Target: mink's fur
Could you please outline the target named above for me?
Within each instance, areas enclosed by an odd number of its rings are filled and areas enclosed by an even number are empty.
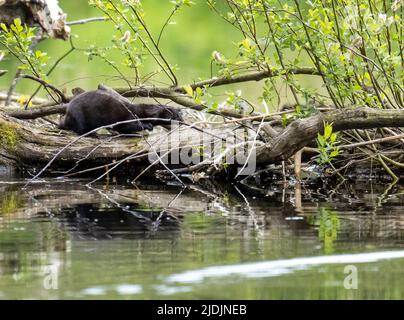
[[[114,123],[131,120],[135,121],[123,124],[119,124],[112,127],[112,129],[122,134],[128,134],[144,130],[152,130],[155,125],[170,126],[170,120],[183,121],[180,111],[173,108],[160,105],[134,104],[125,99],[120,99],[109,91],[99,89],[94,91],[82,92],[74,97],[69,104],[64,118],[60,122],[59,128],[64,129],[71,130],[81,135],[100,127],[104,126],[113,125]],[[145,119],[146,118],[154,118],[153,120]]]

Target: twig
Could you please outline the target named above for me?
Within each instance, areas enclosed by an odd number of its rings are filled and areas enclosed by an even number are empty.
[[[90,18],[78,20],[66,22],[66,25],[70,25],[68,26],[75,25],[79,25],[94,22],[101,21],[105,21],[109,20],[108,18],[104,17],[93,17],[91,18]]]
[[[247,165],[251,157],[253,150],[255,150],[254,147],[257,141],[258,136],[264,122],[264,118],[262,118],[261,122],[258,128],[254,137],[253,143],[251,148],[250,149],[246,160],[242,167],[239,171],[235,177],[236,178],[241,174]],[[254,160],[255,162],[255,159]]]
[[[179,8],[179,5],[175,5],[175,6],[171,13],[165,22],[163,26],[160,31],[157,41],[157,45],[158,47],[163,33],[166,27],[173,16]]]
[[[123,211],[127,212],[133,215],[137,218],[143,220],[151,222],[151,219],[148,217],[141,215],[137,212],[129,209],[125,206],[122,205],[105,193],[97,188],[91,187],[90,185],[86,185],[87,188],[89,189],[97,192],[104,197],[109,201],[114,204]]]
[[[381,138],[362,142],[345,145],[339,146],[340,149],[345,149],[358,147],[367,145],[372,144],[380,143],[390,141],[396,140],[404,138],[404,133],[398,135]]]
[[[62,61],[68,56],[76,49],[73,43],[72,36],[70,36],[69,39],[70,44],[71,48],[59,58],[57,59],[53,65],[46,74],[46,76],[50,76],[50,74],[54,71],[61,61]],[[29,100],[26,102],[25,109],[26,111],[28,108],[28,106],[31,101],[39,91],[41,87],[40,85],[31,96]]]
[[[45,87],[49,88],[55,92],[60,98],[62,102],[66,102],[68,101],[65,95],[59,89],[45,81],[44,80],[37,77],[30,75],[24,74],[19,76],[21,77],[19,78],[29,79],[35,81],[39,83]]]

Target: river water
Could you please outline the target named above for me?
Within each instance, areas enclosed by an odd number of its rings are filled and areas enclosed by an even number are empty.
[[[86,188],[85,181],[46,179],[27,185],[27,179],[4,174],[0,179],[0,299],[11,299],[214,299],[404,299],[404,185],[367,181],[342,183],[338,185],[284,186],[277,182],[258,187],[251,185],[189,185],[186,189],[154,182],[143,182],[134,186],[124,181],[111,181]]]

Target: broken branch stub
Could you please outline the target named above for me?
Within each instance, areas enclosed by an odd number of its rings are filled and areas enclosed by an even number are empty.
[[[65,40],[69,38],[70,32],[70,28],[66,23],[66,15],[59,6],[57,0],[0,0],[0,22],[9,25],[14,24],[14,19],[19,18],[23,24],[26,24],[30,26],[38,26],[52,38],[62,39]]]

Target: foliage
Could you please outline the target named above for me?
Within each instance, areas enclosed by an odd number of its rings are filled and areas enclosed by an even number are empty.
[[[19,69],[30,72],[35,76],[39,78],[46,78],[44,68],[46,65],[48,58],[46,53],[39,50],[33,50],[31,45],[36,36],[35,33],[35,29],[21,24],[21,20],[19,18],[14,20],[14,23],[7,27],[3,22],[0,26],[1,27],[0,38],[0,44],[6,48],[8,52],[17,58],[20,63]]]
[[[233,43],[233,54],[224,54],[215,49],[211,55],[212,73],[219,77],[227,77],[264,70],[280,74],[276,81],[266,78],[260,98],[274,108],[280,105],[283,88],[287,89],[287,96],[294,98],[296,105],[302,105],[302,100],[308,98],[317,102],[329,102],[340,108],[353,105],[365,105],[373,107],[387,107],[402,108],[404,99],[404,63],[402,31],[403,27],[403,0],[346,0],[342,1],[328,0],[294,1],[280,2],[276,0],[229,0],[222,2],[207,0],[207,6],[240,34],[239,39]],[[161,73],[174,85],[178,84],[176,72],[180,66],[181,60],[169,62],[160,43],[166,28],[175,23],[175,18],[183,9],[195,4],[189,0],[170,1],[172,6],[158,33],[152,33],[146,20],[147,15],[140,0],[89,0],[89,4],[103,13],[114,25],[116,32],[111,37],[110,45],[102,48],[91,44],[86,51],[89,59],[98,58],[113,68],[130,87],[142,84]],[[43,68],[47,58],[46,54],[38,50],[34,52],[29,47],[34,37],[34,29],[22,26],[17,19],[13,26],[2,25],[1,42],[21,63],[21,68],[28,69],[39,78],[44,78]],[[291,71],[310,66],[320,79],[325,90],[314,90]],[[202,100],[210,111],[217,109],[219,102]],[[155,61],[153,69],[145,68],[145,60]],[[132,69],[134,74],[126,74],[120,67]],[[301,113],[297,112],[291,119],[302,117]],[[193,97],[200,101],[202,91]],[[121,54],[118,62],[114,51]],[[237,108],[239,104],[229,104],[230,107]],[[231,100],[231,95],[227,95],[226,100]],[[205,88],[203,94],[208,98]]]
[[[204,95],[204,91],[202,88],[198,87],[194,90],[191,86],[187,85],[183,87],[187,94],[192,97],[194,101],[200,104],[204,104],[205,103],[202,99],[202,98]]]
[[[319,153],[319,157],[317,158],[317,162],[321,165],[329,164],[340,154],[340,150],[337,144],[337,134],[333,132],[333,128],[332,124],[324,123],[324,133],[322,134],[318,133],[317,140],[318,149]]]
[[[207,1],[211,8],[241,32],[242,40],[237,44],[237,59],[216,59],[220,75],[230,75],[253,70],[267,70],[277,71],[282,75],[283,83],[290,89],[299,105],[299,99],[309,93],[311,99],[318,101],[329,99],[339,108],[351,105],[367,105],[373,107],[383,107],[387,105],[398,107],[403,106],[404,59],[402,50],[403,10],[402,1],[351,0],[337,1],[333,0],[291,1],[284,3],[274,0],[247,1],[243,0],[228,0],[226,9],[215,1]],[[321,77],[328,94],[310,91],[306,88],[290,74],[289,70],[301,68],[308,65],[314,67]],[[263,98],[269,98],[268,88],[274,89],[270,82],[265,81]]]

